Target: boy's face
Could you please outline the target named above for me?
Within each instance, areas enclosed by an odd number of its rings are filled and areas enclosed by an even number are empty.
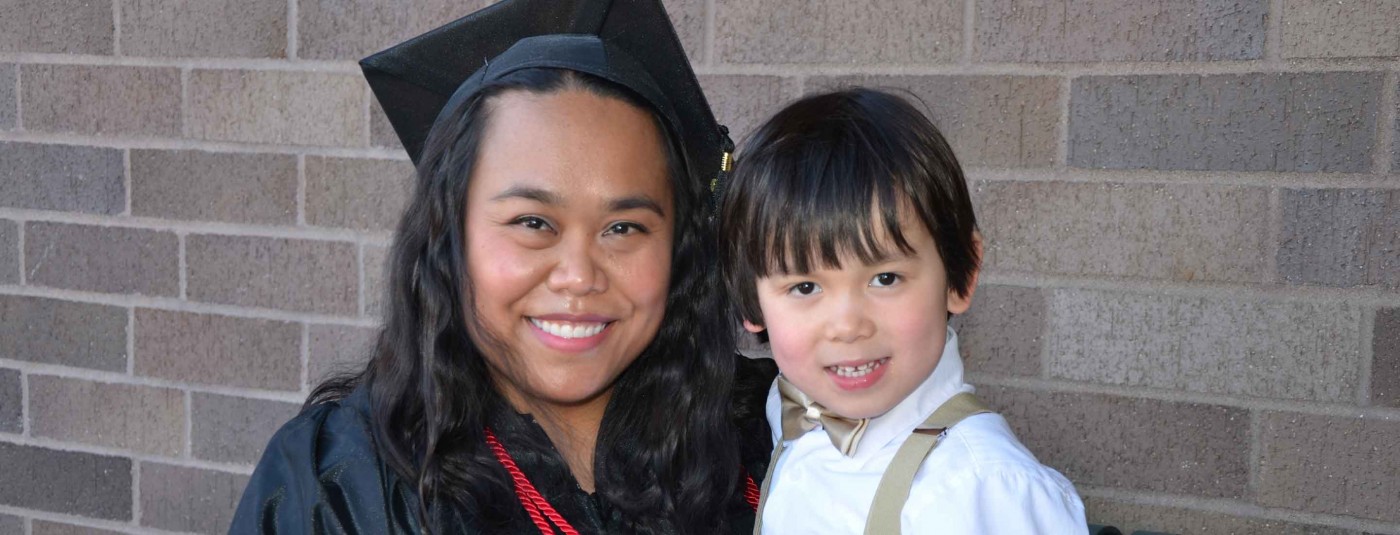
[[[757,280],[757,296],[766,326],[744,322],[750,332],[767,331],[773,355],[783,375],[803,392],[828,409],[848,418],[867,418],[882,415],[913,392],[935,370],[945,346],[947,314],[967,311],[977,277],[970,277],[967,297],[948,289],[946,274],[933,238],[922,224],[901,216],[901,231],[915,252],[906,256],[885,236],[877,234],[883,250],[893,253],[882,263],[865,265],[852,255],[842,256],[840,269],[821,268],[804,275],[776,274]]]

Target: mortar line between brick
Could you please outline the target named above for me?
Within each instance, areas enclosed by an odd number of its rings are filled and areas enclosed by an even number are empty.
[[[969,66],[973,64],[973,48],[976,35],[975,26],[975,20],[976,0],[964,0],[963,5],[963,30],[962,32],[963,46],[960,63],[964,66]]]
[[[1262,420],[1263,416],[1259,410],[1251,410],[1249,425],[1249,451],[1247,479],[1244,498],[1258,501],[1260,474],[1262,467],[1261,461],[1262,449]]]
[[[1058,102],[1060,115],[1056,129],[1057,141],[1058,145],[1055,165],[1057,169],[1065,170],[1069,168],[1069,125],[1071,114],[1073,76],[1067,76],[1061,79],[1060,89],[1061,93]]]
[[[1282,31],[1284,0],[1271,0],[1267,20],[1264,60],[1272,64],[1282,64]]]
[[[5,208],[0,208],[0,218],[15,219],[44,222],[119,228],[151,230],[204,235],[214,235],[354,243],[359,240],[378,245],[387,245],[392,239],[391,231],[362,231],[324,227],[299,227],[267,226],[231,223],[168,220],[159,218],[110,216],[69,212],[45,211]]]
[[[186,233],[182,232],[177,232],[178,254],[179,292],[178,298],[183,301],[188,301],[188,273],[187,250],[187,242]]]
[[[129,376],[135,376],[134,366],[136,357],[134,350],[135,326],[135,307],[127,307],[126,342],[125,348],[126,352],[126,374]]]
[[[184,393],[184,430],[183,459],[193,459],[192,444],[193,438],[192,413],[193,409],[192,402],[193,393],[187,389]]]
[[[1290,509],[1260,506],[1240,500],[1225,498],[1211,498],[1075,484],[1081,496],[1113,500],[1140,505],[1189,509],[1199,511],[1247,518],[1313,525],[1376,533],[1400,533],[1400,523],[1390,523],[1353,517],[1304,512]]]
[[[1379,174],[1396,171],[1400,171],[1400,165],[1393,160],[1393,154],[1397,149],[1395,133],[1400,126],[1397,122],[1397,110],[1400,106],[1400,95],[1396,95],[1400,88],[1400,73],[1390,72],[1384,76],[1380,105],[1380,113],[1377,128],[1378,128],[1377,145],[1375,149],[1374,171]]]
[[[33,535],[33,519],[28,517],[22,517],[23,525],[23,533],[26,535]]]
[[[192,383],[140,376],[133,376],[118,372],[113,372],[51,364],[0,359],[0,364],[17,369],[27,374],[113,385],[179,390],[186,390],[192,393],[209,394],[279,402],[300,403],[305,399],[301,392],[290,390],[277,391],[219,385]]]
[[[118,57],[123,56],[121,45],[122,31],[121,5],[121,0],[112,0],[113,32],[113,55]]]
[[[131,159],[131,149],[127,148],[122,150],[123,169],[124,207],[121,215],[128,216],[132,215],[132,191],[133,183]]]
[[[980,283],[984,284],[1061,289],[1120,292],[1211,299],[1239,299],[1255,301],[1348,304],[1359,306],[1394,306],[1400,303],[1400,291],[1369,288],[1328,288],[1313,286],[1287,286],[1213,282],[1189,282],[1120,278],[1108,276],[1081,277],[992,270],[982,275]]]
[[[176,68],[215,70],[288,71],[356,75],[361,73],[356,60],[296,60],[265,58],[162,57],[126,56],[18,52],[0,52],[0,62],[27,64],[47,64],[89,66]]]
[[[372,159],[383,160],[410,161],[404,152],[386,148],[368,148],[283,145],[210,141],[182,138],[164,138],[144,136],[88,136],[76,134],[21,131],[0,131],[0,141],[80,146],[100,148],[170,150],[198,150],[208,152],[272,154],[292,155],[301,154],[318,156]]]
[[[1263,280],[1266,284],[1280,284],[1278,269],[1279,262],[1278,257],[1281,247],[1283,221],[1282,206],[1282,188],[1271,188],[1268,195],[1268,210],[1267,235],[1263,251],[1264,255],[1263,262],[1264,267]]]
[[[114,530],[120,533],[127,533],[151,535],[189,535],[184,533],[167,531],[143,526],[137,527],[127,522],[97,519],[79,516],[4,505],[0,505],[0,514],[6,514],[23,517],[27,520],[33,520],[67,524],[81,527],[110,530]]]
[[[131,524],[140,526],[142,518],[141,499],[140,488],[141,464],[139,460],[133,459],[131,471],[132,489],[132,519]]]
[[[135,307],[176,312],[218,315],[239,318],[270,320],[288,322],[307,322],[317,324],[367,327],[378,326],[373,320],[352,316],[339,316],[211,303],[184,301],[173,298],[160,298],[123,294],[101,294],[72,290],[26,286],[0,285],[0,295],[44,298],[118,307]]]
[[[298,226],[306,226],[306,186],[305,155],[301,154],[296,154],[296,173],[297,177],[296,192],[296,205],[297,209],[296,222]]]
[[[300,393],[304,396],[309,394],[309,377],[309,348],[310,342],[309,331],[310,327],[307,323],[302,323],[300,333],[299,353],[300,367]]]
[[[1373,373],[1375,346],[1375,338],[1374,329],[1377,311],[1375,308],[1366,308],[1362,310],[1359,328],[1361,343],[1360,350],[1357,397],[1358,404],[1362,406],[1370,406],[1372,401],[1372,394],[1371,390]]]
[[[288,0],[287,15],[287,32],[286,55],[288,59],[295,60],[299,58],[299,21],[298,0]]]
[[[705,17],[702,47],[703,48],[702,65],[711,65],[716,63],[715,52],[715,38],[717,31],[717,0],[705,0]]]
[[[177,457],[166,457],[130,450],[72,442],[21,436],[8,433],[0,433],[0,441],[18,445],[37,447],[59,451],[128,458],[134,461],[163,464],[244,475],[250,475],[255,465],[249,464],[223,463],[197,459],[185,459]]]

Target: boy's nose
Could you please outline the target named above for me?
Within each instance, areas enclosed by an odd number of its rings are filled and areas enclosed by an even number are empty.
[[[873,335],[875,330],[874,323],[867,313],[864,301],[860,296],[847,296],[838,300],[834,305],[833,314],[828,325],[828,338],[833,341],[846,343],[858,341]]]
[[[602,267],[593,257],[593,246],[587,239],[573,239],[562,242],[558,247],[560,253],[556,264],[545,283],[551,291],[568,293],[572,295],[585,295],[604,292],[608,287],[608,279]]]

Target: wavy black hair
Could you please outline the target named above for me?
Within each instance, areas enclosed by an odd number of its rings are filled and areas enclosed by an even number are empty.
[[[734,375],[732,320],[726,315],[716,263],[716,241],[707,222],[705,178],[696,176],[684,164],[676,137],[645,101],[626,88],[590,75],[565,70],[538,68],[518,71],[490,83],[439,120],[430,131],[417,171],[416,189],[398,227],[388,264],[389,282],[385,323],[364,372],[322,383],[312,392],[307,405],[340,398],[361,384],[370,390],[372,431],[379,455],[404,481],[416,483],[424,528],[436,523],[447,503],[464,508],[485,526],[502,525],[523,514],[508,476],[483,441],[488,424],[499,435],[512,437],[512,455],[523,464],[543,465],[567,474],[565,462],[548,443],[521,443],[539,434],[519,433],[529,423],[508,404],[488,373],[481,347],[497,348],[475,332],[489,335],[476,317],[463,247],[466,194],[495,97],[514,90],[546,95],[572,88],[622,100],[652,113],[666,140],[676,215],[671,278],[664,319],[654,339],[617,379],[597,437],[594,462],[596,491],[622,518],[627,530],[639,533],[710,533],[730,530],[726,507],[735,497],[741,466],[735,431],[729,417]]]

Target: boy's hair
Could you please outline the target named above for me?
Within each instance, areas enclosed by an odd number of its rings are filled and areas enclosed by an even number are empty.
[[[764,325],[756,294],[756,279],[772,274],[807,273],[819,267],[840,268],[840,256],[847,253],[868,264],[882,261],[891,254],[876,241],[878,220],[888,241],[907,254],[913,250],[900,229],[900,211],[911,211],[932,235],[946,271],[948,287],[965,296],[979,263],[974,241],[975,218],[964,175],[947,141],[925,115],[900,96],[867,88],[854,88],[802,98],[780,111],[749,136],[739,152],[732,177],[722,196],[720,214],[721,263],[726,283],[743,319]]]

